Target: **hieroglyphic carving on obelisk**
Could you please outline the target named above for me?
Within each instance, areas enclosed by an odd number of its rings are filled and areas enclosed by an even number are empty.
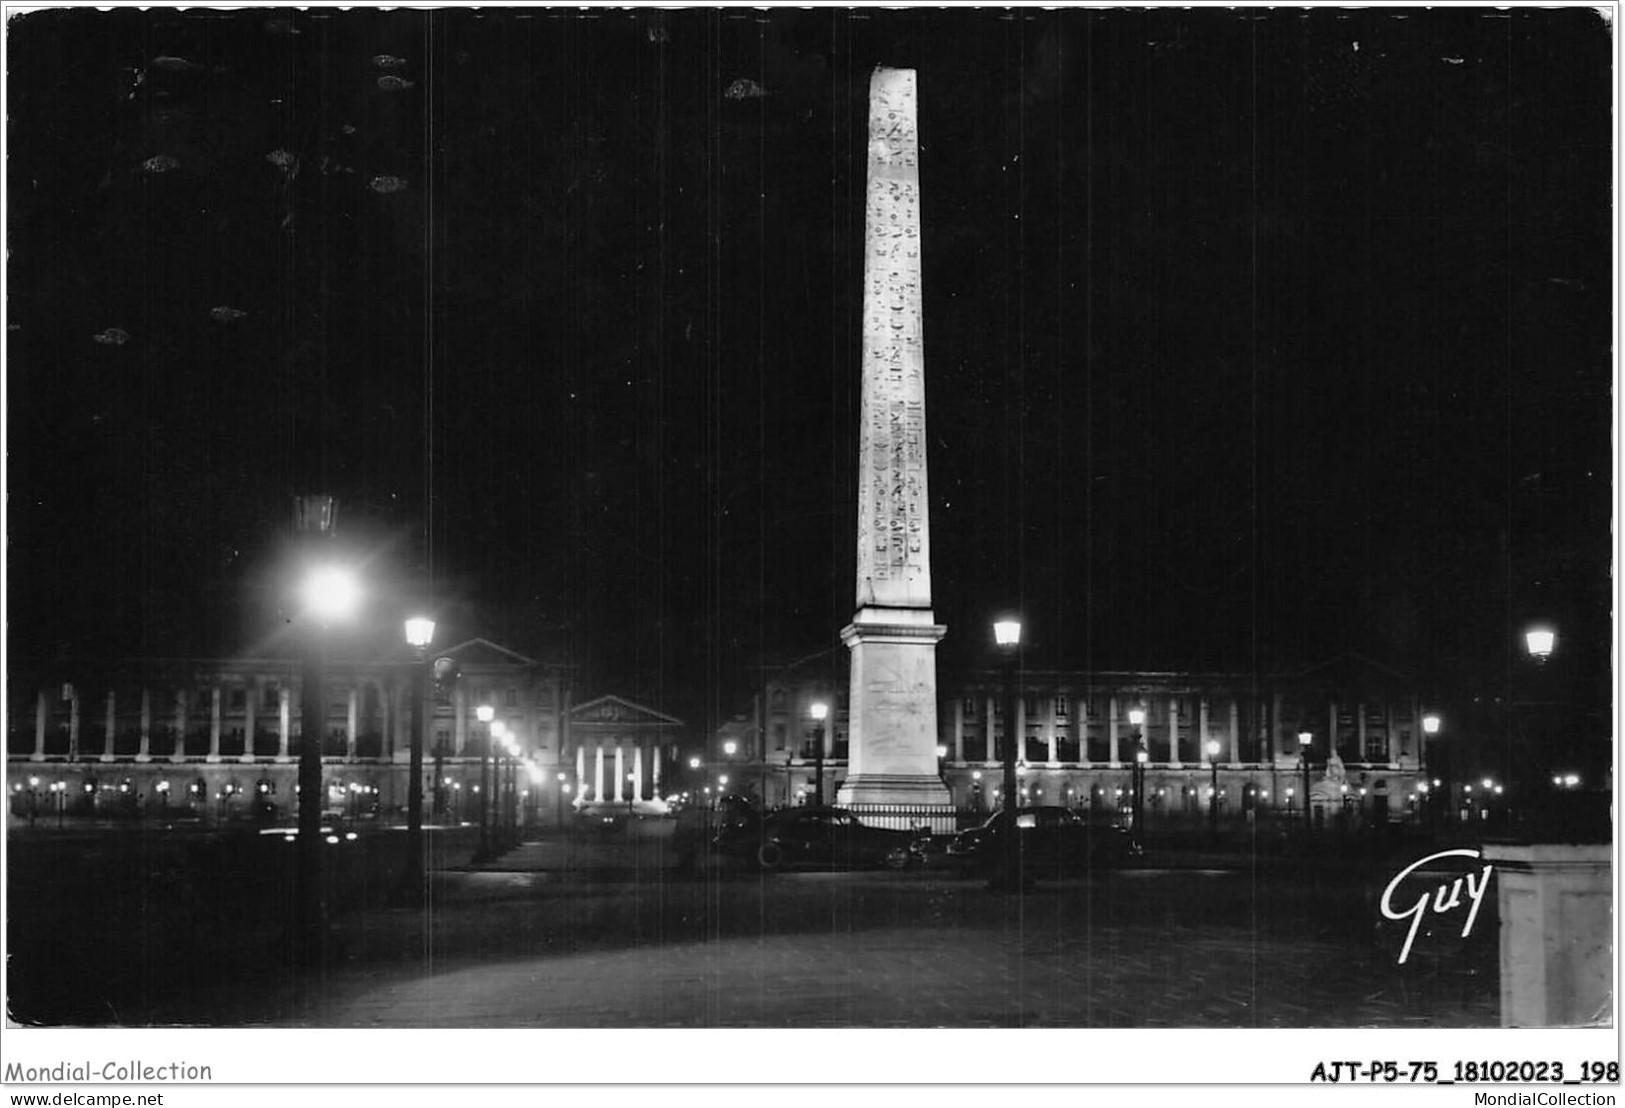
[[[879,69],[872,76],[869,125],[860,448],[861,497],[858,522],[857,603],[860,608],[871,605],[930,608],[929,525],[925,429],[921,278],[920,205],[915,73],[911,70]]]
[[[862,810],[868,806],[934,806],[949,814],[949,795],[937,771],[936,645],[945,632],[932,614],[921,282],[920,194],[914,70],[879,68],[871,77],[870,96],[858,512],[857,613],[841,636],[851,651],[849,774],[838,793],[839,803]]]

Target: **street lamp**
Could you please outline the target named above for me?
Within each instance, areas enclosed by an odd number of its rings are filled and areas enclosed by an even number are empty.
[[[491,806],[489,798],[491,787],[490,763],[494,741],[494,707],[482,704],[476,707],[476,720],[486,725],[485,742],[481,753],[478,816],[480,830],[478,856],[482,860],[489,860],[491,851],[491,838],[488,818]]]
[[[819,700],[811,705],[810,713],[814,723],[814,752],[815,768],[814,791],[814,805],[821,807],[823,803],[823,764],[824,728],[828,713],[828,704]]]
[[[423,772],[425,705],[428,666],[427,651],[432,642],[436,625],[434,620],[424,616],[416,616],[404,620],[404,637],[413,654],[409,685],[410,690],[409,767],[407,824],[407,860],[402,882],[403,896],[415,896],[421,889],[425,875],[423,833]]]
[[[327,699],[325,690],[329,628],[350,619],[360,606],[363,591],[353,570],[326,560],[334,529],[336,502],[330,495],[295,497],[295,524],[303,547],[312,560],[299,591],[305,625],[300,718],[301,741],[297,775],[298,804],[297,871],[299,944],[296,952],[302,960],[320,959],[326,928],[325,899],[321,885],[322,746],[326,722]]]
[[[1538,664],[1544,664],[1555,649],[1556,637],[1555,632],[1551,627],[1544,625],[1534,625],[1525,631],[1525,641],[1527,653]]]
[[[1297,736],[1300,753],[1300,764],[1303,782],[1302,789],[1305,827],[1306,833],[1311,830],[1309,753],[1313,737],[1312,732],[1302,729]]]
[[[1136,854],[1144,850],[1144,835],[1143,831],[1145,783],[1149,754],[1144,742],[1143,731],[1146,715],[1142,708],[1137,707],[1129,709],[1128,718],[1133,730],[1134,758],[1131,770],[1131,814],[1132,848]]]
[[[1211,774],[1210,781],[1210,836],[1216,843],[1218,838],[1218,819],[1219,811],[1218,780],[1217,775],[1218,765],[1217,761],[1220,750],[1220,742],[1210,739],[1206,745]]]
[[[1001,664],[1004,729],[1001,800],[1002,826],[1002,872],[995,880],[996,888],[1001,880],[1005,888],[1017,887],[1018,845],[1016,813],[1020,803],[1016,771],[1016,694],[1015,683],[1022,631],[1021,620],[1004,616],[993,623],[994,638]]]

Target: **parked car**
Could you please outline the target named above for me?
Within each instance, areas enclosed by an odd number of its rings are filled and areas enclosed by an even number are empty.
[[[1033,877],[1079,876],[1094,868],[1105,868],[1119,863],[1130,851],[1130,835],[1114,818],[1092,819],[1073,809],[1060,806],[1032,806],[1015,811],[1020,866]],[[1010,820],[1001,809],[980,826],[959,833],[950,840],[945,850],[950,858],[990,871],[1002,864],[1004,835]]]
[[[797,865],[830,866],[840,868],[879,866],[901,869],[923,861],[923,839],[915,832],[867,825],[843,807],[813,806],[780,809],[763,816],[758,823],[741,822],[720,828],[713,845],[718,852],[754,862],[763,869],[774,870]]]

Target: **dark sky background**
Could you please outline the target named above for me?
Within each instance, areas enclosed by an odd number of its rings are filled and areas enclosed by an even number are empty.
[[[9,23],[9,636],[13,654],[69,656],[249,650],[275,633],[291,495],[320,488],[340,496],[344,539],[372,559],[373,617],[392,627],[407,592],[433,593],[455,627],[580,666],[582,695],[618,691],[700,722],[732,710],[753,666],[826,648],[852,613],[866,85],[876,63],[919,68],[933,576],[946,665],[978,660],[994,609],[1019,605],[1029,623],[1028,665],[1287,670],[1357,650],[1457,696],[1495,695],[1511,674],[1515,633],[1536,614],[1557,623],[1574,695],[1608,703],[1611,508],[1610,31],[1589,10],[912,11],[123,11],[26,14]]]

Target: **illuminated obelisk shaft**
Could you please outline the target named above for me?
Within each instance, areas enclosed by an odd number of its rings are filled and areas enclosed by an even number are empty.
[[[849,773],[837,797],[843,806],[949,804],[949,795],[938,773],[935,650],[946,629],[935,622],[931,607],[924,365],[921,311],[921,249],[915,72],[881,67],[871,76],[870,97],[858,509],[857,612],[841,636],[851,652]]]

